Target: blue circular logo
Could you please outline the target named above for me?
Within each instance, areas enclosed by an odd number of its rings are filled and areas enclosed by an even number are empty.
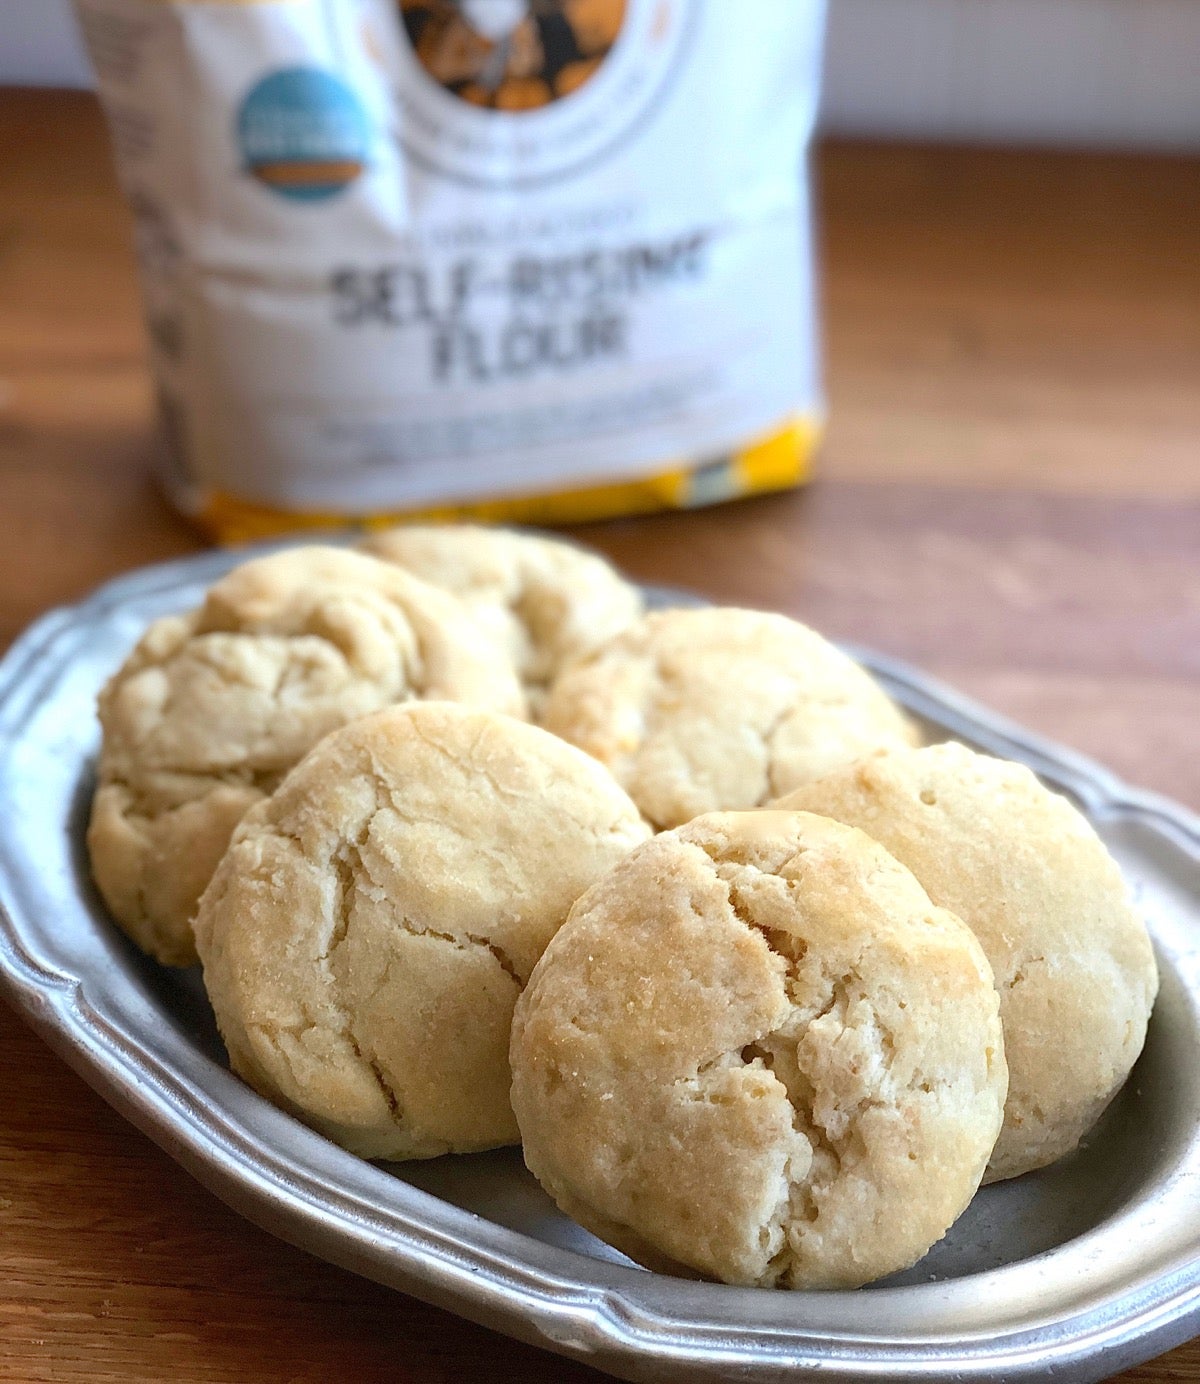
[[[247,172],[273,191],[294,200],[315,201],[332,197],[354,181],[367,166],[371,140],[370,122],[360,100],[346,83],[328,71],[307,66],[278,70],[259,81],[244,98],[237,119],[237,136]]]

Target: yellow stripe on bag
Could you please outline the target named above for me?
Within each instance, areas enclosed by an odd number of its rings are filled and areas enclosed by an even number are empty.
[[[821,436],[821,420],[814,415],[802,415],[729,456],[697,465],[682,465],[636,480],[523,496],[513,496],[473,502],[349,516],[331,512],[289,512],[252,503],[221,491],[208,495],[196,517],[204,532],[221,543],[236,544],[269,538],[294,530],[386,527],[402,521],[465,521],[554,525],[633,515],[667,509],[691,508],[803,484],[810,478],[814,454]]]
[[[815,415],[799,416],[791,425],[752,444],[736,455],[735,464],[742,494],[756,493],[801,484],[810,478],[813,459],[823,433],[823,421]]]

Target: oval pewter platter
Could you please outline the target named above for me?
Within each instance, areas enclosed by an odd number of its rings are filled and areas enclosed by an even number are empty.
[[[0,989],[50,1045],[104,1097],[217,1195],[256,1223],[321,1257],[498,1330],[632,1380],[782,1381],[809,1374],[834,1384],[868,1381],[1097,1380],[1166,1350],[1200,1330],[1200,820],[1165,800],[1132,791],[1096,765],[1020,730],[913,671],[860,650],[854,651],[933,734],[1026,762],[1091,817],[1133,885],[1155,940],[1163,983],[1144,1052],[1131,1078],[1081,1151],[1048,1170],[984,1189],[943,1242],[911,1270],[858,1292],[784,1293],[691,1282],[643,1271],[563,1218],[524,1170],[518,1149],[404,1165],[373,1165],[346,1153],[267,1104],[231,1075],[196,972],[171,972],[142,957],[110,924],[88,878],[83,840],[98,735],[94,696],[151,619],[196,604],[206,586],[247,554],[220,552],[146,569],[113,581],[76,607],[52,612],[26,631],[0,667]],[[693,601],[675,593],[651,592],[655,605]]]

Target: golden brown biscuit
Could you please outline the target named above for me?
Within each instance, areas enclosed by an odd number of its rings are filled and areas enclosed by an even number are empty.
[[[94,877],[113,916],[138,945],[169,965],[196,961],[189,920],[237,822],[325,733],[366,712],[413,698],[445,698],[520,714],[524,698],[506,661],[481,639],[469,618],[451,597],[380,561],[336,548],[301,547],[244,563],[215,584],[197,612],[156,621],[99,696],[103,740],[88,839]]]
[[[425,1157],[515,1143],[519,1137],[509,1102],[508,1037],[513,1005],[542,951],[580,893],[649,834],[632,803],[600,765],[541,730],[506,717],[445,703],[418,703],[373,714],[329,736],[241,823],[200,905],[194,928],[206,985],[235,1070],[259,1091],[355,1153],[389,1159]]]
[[[547,949],[517,1006],[512,1036],[513,1100],[529,1167],[566,1212],[646,1266],[679,1272],[681,1266],[730,1283],[794,1288],[855,1286],[913,1264],[943,1235],[974,1194],[1001,1123],[1006,1077],[997,1000],[986,958],[967,928],[952,914],[934,907],[910,873],[862,833],[805,813],[757,812],[708,815],[644,844],[581,898]]]
[[[652,613],[564,674],[552,687],[541,723],[607,764],[650,821],[660,828],[678,825],[706,811],[758,808],[786,791],[878,746],[915,744],[916,730],[866,672],[814,631],[781,615],[716,607]]]
[[[999,987],[1010,1083],[1004,1126],[984,1180],[996,1182],[1048,1164],[1075,1148],[1124,1081],[1142,1047],[1157,987],[1156,965],[1145,926],[1135,912],[1118,868],[1087,821],[1065,799],[1045,789],[1026,767],[974,753],[958,743],[876,755],[789,794],[780,805],[817,812],[858,827],[874,837],[911,870],[936,903],[957,913],[973,929],[989,959]]]
[[[550,682],[570,663],[591,652],[639,617],[644,606],[641,594],[598,555],[570,544],[539,535],[473,525],[405,525],[368,536],[361,544],[365,551],[397,564],[426,581],[449,590],[464,603],[493,640],[503,648],[513,662],[536,710]]]

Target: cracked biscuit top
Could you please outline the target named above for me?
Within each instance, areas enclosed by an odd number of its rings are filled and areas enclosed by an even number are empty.
[[[667,829],[708,811],[758,808],[796,786],[881,745],[915,744],[915,728],[866,672],[814,631],[782,615],[716,607],[652,613],[562,676],[551,689],[541,723],[607,764],[651,823]]]
[[[520,714],[525,702],[508,662],[485,642],[454,598],[376,559],[334,548],[300,547],[245,563],[214,584],[196,612],[156,620],[100,695],[99,712],[103,736],[88,842],[95,880],[114,918],[142,948],[170,965],[195,962],[190,917],[237,823],[325,733],[368,711],[414,698],[451,699]]]
[[[996,995],[984,952],[959,918],[933,905],[911,874],[861,832],[804,812],[711,814],[644,844],[580,899],[543,956],[517,1006],[512,1034],[513,1099],[529,1167],[567,1214],[638,1261],[661,1272],[689,1271],[734,1284],[804,1288],[853,1287],[913,1264],[943,1235],[975,1193],[1000,1125],[1007,1078]]]
[[[536,710],[550,682],[570,663],[594,650],[639,617],[644,606],[640,592],[598,555],[570,544],[538,535],[474,525],[405,525],[366,537],[363,549],[455,594],[513,662]]]
[[[1119,1089],[1141,1050],[1158,984],[1152,946],[1117,866],[1088,822],[1066,799],[1045,789],[1028,768],[949,744],[875,755],[788,795],[781,806],[821,813],[867,831],[910,869],[935,902],[956,912],[976,934],[992,966],[1000,996],[1010,1081],[1004,1127],[992,1156],[985,1181],[1012,1177],[1048,1164],[1075,1148]]]
[[[235,1071],[263,1094],[355,1153],[399,1160],[517,1143],[518,1133],[509,1102],[508,1038],[513,1006],[542,951],[579,895],[649,834],[634,806],[604,768],[576,749],[525,723],[465,707],[429,702],[378,712],[329,736],[241,824],[200,905],[194,928],[208,992]]]

